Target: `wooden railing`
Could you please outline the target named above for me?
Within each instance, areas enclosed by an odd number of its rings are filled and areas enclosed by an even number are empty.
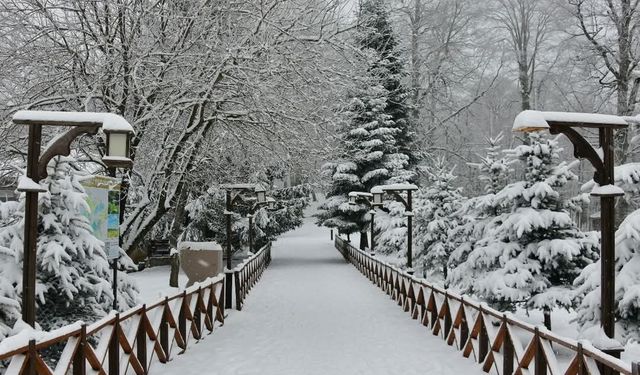
[[[34,331],[5,339],[0,345],[0,361],[8,364],[4,373],[8,375],[19,374],[70,374],[78,375],[90,373],[103,374],[147,374],[152,363],[165,363],[171,359],[175,353],[180,354],[186,351],[191,342],[201,340],[206,332],[210,333],[224,322],[224,294],[225,282],[223,276],[219,276],[193,286],[177,294],[165,298],[151,305],[143,305],[119,314],[112,314],[93,324],[75,324],[53,332],[43,333]],[[55,359],[51,357],[52,348],[58,348],[61,354]],[[42,355],[43,351],[48,352],[46,356]]]
[[[597,349],[587,342],[580,342],[559,336],[543,327],[535,326],[493,309],[484,304],[435,286],[422,279],[416,278],[352,246],[342,238],[336,236],[335,245],[342,255],[375,284],[389,295],[394,301],[435,335],[441,337],[448,345],[456,347],[467,358],[472,356],[482,367],[484,371],[499,374],[532,374],[539,375],[550,374],[554,375],[561,374],[571,375],[578,374],[611,374],[640,375],[638,363],[630,365]]]
[[[260,278],[265,270],[271,262],[271,243],[264,246],[256,253],[241,265],[232,270],[234,277],[235,297],[236,309],[240,311],[241,310],[247,295],[252,288]]]

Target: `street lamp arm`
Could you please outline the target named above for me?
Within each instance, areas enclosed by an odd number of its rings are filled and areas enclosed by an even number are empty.
[[[397,201],[402,202],[405,207],[405,209],[409,210],[409,206],[406,200],[396,191],[392,191],[391,193],[393,194]]]
[[[373,207],[373,206],[369,199],[362,197],[361,196],[358,200],[358,202],[364,203],[366,206],[370,208]]]
[[[52,158],[56,156],[69,156],[71,151],[71,143],[78,137],[83,134],[96,135],[102,124],[92,124],[83,126],[73,127],[55,140],[46,150],[44,150],[38,161],[38,178],[43,179],[47,177],[47,165]]]
[[[592,164],[596,171],[594,175],[594,181],[601,185],[606,184],[603,180],[604,163],[601,157],[587,140],[572,127],[564,126],[558,126],[552,123],[549,130],[551,134],[564,134],[571,142],[574,148],[574,157],[586,159]]]

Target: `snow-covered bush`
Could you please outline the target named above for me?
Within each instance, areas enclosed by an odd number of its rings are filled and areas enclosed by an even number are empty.
[[[88,208],[85,191],[80,182],[80,173],[73,167],[74,159],[61,157],[53,160],[48,167],[49,176],[40,183],[49,191],[39,195],[39,229],[37,247],[37,320],[42,328],[48,330],[57,328],[79,320],[91,322],[110,311],[113,303],[112,282],[112,273],[104,248],[104,243],[94,236],[89,220],[83,214]],[[19,309],[16,303],[21,294],[22,278],[24,211],[24,197],[21,197],[18,207],[6,207],[16,203],[3,203],[2,215],[4,224],[0,231],[0,256],[2,260],[0,268],[0,319],[0,333],[7,334],[7,330],[18,318]],[[119,275],[119,308],[128,308],[136,303],[137,288],[124,272]],[[126,254],[121,250],[123,264],[127,262]]]

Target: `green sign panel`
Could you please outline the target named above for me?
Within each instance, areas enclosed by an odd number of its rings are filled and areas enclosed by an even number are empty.
[[[118,257],[119,253],[119,247],[120,189],[120,180],[115,178],[102,176],[95,176],[82,182],[87,194],[87,200],[90,210],[84,214],[90,221],[95,236],[104,242],[107,255],[109,259],[114,259]]]

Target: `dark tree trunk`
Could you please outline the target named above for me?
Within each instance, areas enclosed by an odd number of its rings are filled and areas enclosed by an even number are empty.
[[[360,241],[359,246],[360,250],[364,250],[368,248],[368,233],[365,231],[360,233]]]
[[[176,251],[171,257],[171,265],[170,278],[169,283],[170,287],[179,287],[178,278],[180,266],[179,254]]]
[[[551,312],[546,310],[544,312],[544,325],[550,332],[551,330]]]

